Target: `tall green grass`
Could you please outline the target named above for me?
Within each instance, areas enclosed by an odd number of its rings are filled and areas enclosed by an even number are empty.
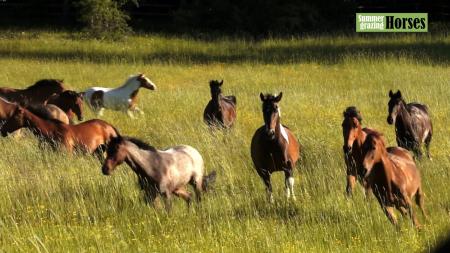
[[[208,171],[217,170],[218,176],[214,191],[206,194],[202,203],[187,211],[184,201],[175,199],[172,213],[167,214],[157,202],[155,206],[146,204],[137,186],[135,174],[125,165],[120,166],[110,178],[101,174],[100,163],[92,157],[40,149],[34,137],[30,133],[21,138],[0,138],[0,251],[29,251],[52,252],[58,251],[231,252],[415,252],[430,251],[450,230],[450,194],[448,189],[450,160],[449,118],[450,102],[449,38],[445,36],[323,37],[283,40],[271,39],[257,42],[229,38],[203,41],[186,38],[168,38],[160,36],[139,36],[117,43],[70,39],[70,33],[5,34],[0,41],[0,86],[23,87],[43,78],[63,78],[69,88],[81,91],[93,85],[113,87],[121,84],[130,74],[145,72],[158,87],[157,91],[142,90],[139,94],[139,104],[146,114],[133,121],[120,112],[106,111],[103,119],[115,125],[122,134],[138,137],[158,148],[187,144],[196,147],[204,157]],[[400,218],[401,231],[397,232],[385,217],[374,198],[365,199],[359,185],[352,200],[345,197],[345,167],[342,156],[342,137],[341,130],[342,112],[348,105],[356,105],[363,113],[363,124],[383,131],[390,145],[395,145],[394,129],[386,124],[388,89],[400,89],[409,101],[419,101],[428,105],[432,113],[434,136],[431,149],[434,159],[418,162],[426,195],[425,203],[429,216],[428,222],[417,214],[424,227],[420,232],[411,227],[410,219]],[[259,97],[259,92],[284,92],[281,104],[282,122],[291,128],[302,144],[302,158],[295,173],[297,202],[285,201],[283,173],[273,174],[275,205],[267,202],[262,182],[252,167],[249,146],[254,131],[263,123]],[[209,99],[209,79],[224,79],[224,93],[237,95],[238,117],[236,126],[229,132],[210,132],[202,121],[203,109]],[[86,118],[96,117],[86,106]]]

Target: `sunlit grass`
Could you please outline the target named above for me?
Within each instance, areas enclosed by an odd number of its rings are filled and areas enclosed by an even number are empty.
[[[117,87],[131,74],[145,72],[158,87],[157,91],[142,90],[139,94],[139,104],[146,114],[135,120],[131,120],[123,113],[107,111],[103,118],[116,126],[122,134],[139,137],[158,148],[187,144],[196,147],[204,157],[208,171],[218,170],[218,177],[214,191],[206,195],[201,206],[195,205],[189,212],[182,200],[175,200],[172,214],[145,203],[137,186],[134,173],[125,165],[120,166],[110,178],[101,174],[100,163],[93,158],[39,149],[36,141],[30,134],[20,138],[0,138],[0,249],[4,251],[80,251],[221,252],[343,252],[347,251],[394,252],[420,252],[429,250],[450,231],[450,195],[448,190],[450,159],[450,140],[447,136],[450,130],[450,102],[448,57],[449,39],[444,36],[404,36],[369,39],[365,38],[327,37],[284,40],[273,39],[257,42],[230,39],[207,41],[157,36],[142,36],[118,43],[72,40],[64,33],[39,33],[32,37],[17,35],[0,39],[0,82],[1,86],[23,87],[43,78],[63,78],[69,88],[81,91],[93,85]],[[341,151],[342,141],[340,124],[343,110],[350,105],[356,105],[363,113],[363,124],[383,131],[390,145],[395,145],[394,129],[386,124],[388,89],[401,89],[407,100],[424,102],[431,108],[435,133],[431,149],[435,160],[419,162],[426,198],[425,203],[430,219],[425,222],[419,213],[418,217],[425,227],[420,233],[413,229],[409,220],[400,218],[402,230],[398,232],[390,225],[374,198],[365,200],[360,186],[356,187],[354,199],[345,199],[345,170]],[[252,168],[249,148],[252,134],[262,123],[259,92],[281,92],[285,93],[281,102],[282,122],[292,129],[302,144],[303,154],[295,175],[297,199],[294,203],[285,201],[283,174],[274,174],[275,205],[267,204],[263,183]],[[234,129],[225,133],[211,133],[202,121],[202,112],[209,98],[209,79],[224,79],[224,93],[237,95],[238,104],[238,120]],[[86,118],[94,118],[93,114],[86,108]],[[405,45],[413,45],[404,51],[398,49]]]

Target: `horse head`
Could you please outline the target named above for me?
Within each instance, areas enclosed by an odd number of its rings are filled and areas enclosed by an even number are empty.
[[[0,130],[1,136],[5,137],[10,133],[11,133],[23,127],[24,127],[25,123],[24,116],[24,108],[18,105],[13,113],[3,125]]]
[[[378,132],[374,131],[368,134],[362,148],[364,157],[363,162],[363,166],[366,171],[365,176],[369,175],[373,168],[376,163],[381,162],[383,156],[387,155],[386,150],[384,139],[382,134]]]
[[[278,104],[280,101],[282,97],[282,92],[280,92],[280,94],[276,96],[274,95],[268,94],[264,95],[263,93],[260,93],[260,98],[263,103],[262,106],[263,115],[265,126],[266,133],[271,140],[275,140],[275,130],[278,123],[279,125],[280,117],[280,110]]]
[[[353,106],[349,106],[343,113],[344,119],[342,123],[342,127],[344,140],[343,150],[346,155],[351,153],[354,141],[358,138],[358,134],[360,133],[362,119],[361,115],[359,111],[356,107]]]
[[[120,135],[110,140],[112,141],[108,142],[107,151],[107,157],[104,162],[102,168],[102,173],[105,175],[110,175],[112,172],[116,167],[124,162],[127,156],[124,139]]]
[[[147,77],[143,74],[141,72],[136,78],[136,79],[140,84],[139,88],[144,88],[152,90],[156,90],[156,85]]]
[[[64,104],[76,114],[79,121],[83,121],[83,97],[81,93],[78,93],[74,91],[68,90],[67,90],[62,93],[59,96],[60,101]]]
[[[388,106],[388,112],[387,123],[391,125],[394,124],[400,108],[401,104],[403,104],[404,103],[401,92],[399,90],[395,93],[391,92],[393,91],[391,89],[389,92],[390,101],[389,99]]]

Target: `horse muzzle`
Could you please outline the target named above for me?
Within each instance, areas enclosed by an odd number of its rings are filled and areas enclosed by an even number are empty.
[[[111,175],[111,171],[108,167],[104,165],[103,167],[102,165],[102,171],[103,175]]]
[[[394,120],[392,116],[391,118],[390,114],[387,118],[387,123],[391,125],[394,123]]]
[[[345,155],[350,155],[352,152],[352,147],[347,145],[344,145],[343,147],[343,151]]]
[[[270,140],[274,140],[275,138],[275,131],[271,129],[267,130],[266,129],[267,136],[268,136]]]

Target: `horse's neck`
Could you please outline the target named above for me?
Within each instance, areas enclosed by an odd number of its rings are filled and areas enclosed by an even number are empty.
[[[115,90],[117,91],[121,91],[119,92],[123,93],[130,95],[131,94],[140,88],[140,83],[136,81],[127,81],[125,84],[120,87]]]
[[[24,122],[25,120],[24,126],[31,129],[32,130],[36,130],[42,134],[44,134],[48,135],[54,129],[55,123],[52,122],[41,118],[28,111],[24,111]]]
[[[361,126],[358,126],[358,135],[356,139],[357,147],[360,149],[362,149],[362,146],[367,136],[367,133],[363,131]]]
[[[153,178],[157,178],[158,167],[153,165],[158,164],[157,159],[157,153],[154,151],[141,149],[134,144],[129,143],[128,154],[127,152],[127,157],[129,164],[133,164],[135,166],[131,168],[139,174],[145,172],[149,176]],[[145,170],[140,172],[139,169]]]
[[[410,127],[411,124],[410,123],[412,118],[411,115],[408,110],[407,107],[406,103],[403,101],[402,100],[400,110],[398,116],[397,114],[397,118],[399,118],[401,123],[402,123],[404,129],[405,128],[407,130],[411,130]],[[400,119],[399,117],[400,115]]]
[[[7,118],[11,116],[15,109],[16,109],[17,105],[12,103],[7,102],[2,99],[0,99],[0,117],[2,117]]]
[[[285,128],[282,126],[280,116],[277,119],[276,127],[275,130],[275,134],[277,138],[280,142],[289,144],[289,137],[287,132]]]
[[[220,109],[220,102],[222,98],[222,97],[221,93],[217,93],[219,94],[211,94],[211,98],[213,106],[218,109]]]
[[[70,109],[67,103],[65,103],[59,96],[55,98],[50,98],[47,103],[50,104],[51,104],[55,105],[61,109],[65,112],[66,112]]]

